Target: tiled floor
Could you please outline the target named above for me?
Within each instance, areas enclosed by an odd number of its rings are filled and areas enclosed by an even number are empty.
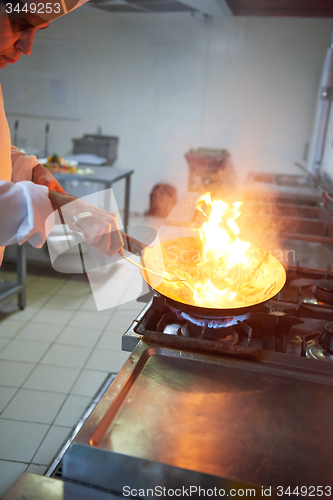
[[[109,309],[97,311],[89,283],[62,275],[58,277],[29,274],[27,288],[27,307],[21,312],[16,305],[16,298],[0,303],[0,498],[24,470],[44,474],[64,442],[84,413],[108,375],[119,371],[129,354],[121,350],[121,336],[145,304],[133,300]],[[114,290],[126,295],[126,290],[142,280],[138,271],[134,266],[125,276],[120,263],[119,270],[111,278]],[[0,270],[0,279],[14,279],[14,273]]]

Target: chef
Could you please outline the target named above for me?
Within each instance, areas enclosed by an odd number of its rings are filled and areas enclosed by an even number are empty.
[[[16,243],[21,244],[28,240],[34,247],[41,247],[46,239],[45,220],[57,209],[61,215],[61,207],[67,204],[66,211],[68,221],[68,212],[75,221],[82,214],[92,214],[94,217],[84,217],[80,224],[85,239],[88,243],[109,255],[122,252],[123,243],[118,228],[116,215],[89,205],[67,194],[49,170],[39,163],[36,157],[27,155],[11,145],[10,133],[5,113],[3,97],[0,85],[0,266],[2,261],[5,246]],[[59,4],[56,0],[45,4],[51,11],[47,15],[37,16],[32,12],[34,3],[15,0],[0,0],[0,83],[1,81],[1,69],[18,61],[22,55],[31,55],[35,33],[41,29],[46,29],[51,21],[67,12],[78,6],[77,0],[68,0]]]

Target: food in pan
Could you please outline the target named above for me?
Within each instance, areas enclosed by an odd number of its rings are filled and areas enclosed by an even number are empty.
[[[263,302],[277,294],[284,285],[286,277],[284,268],[269,252],[252,247],[250,243],[242,241],[239,236],[239,229],[235,221],[240,214],[240,201],[229,205],[221,200],[211,200],[209,193],[199,199],[197,208],[203,213],[206,219],[199,231],[199,236],[176,239],[162,243],[161,247],[147,248],[144,254],[143,260],[147,267],[156,271],[164,267],[165,276],[175,275],[186,281],[170,283],[165,280],[157,283],[147,273],[143,273],[145,280],[154,288],[163,295],[176,301],[199,307],[218,309],[231,309],[245,307]]]

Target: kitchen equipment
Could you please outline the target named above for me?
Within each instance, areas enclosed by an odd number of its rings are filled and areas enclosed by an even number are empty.
[[[237,221],[243,235],[250,229],[252,239],[257,228],[261,234],[264,229],[266,236],[271,232],[273,240],[278,236],[279,240],[297,240],[297,245],[301,244],[304,249],[310,245],[314,256],[314,245],[323,252],[323,248],[330,248],[333,242],[333,198],[326,191],[309,186],[307,178],[303,176],[297,176],[266,174],[251,172],[248,177],[242,189],[240,197],[244,202],[244,210]],[[198,199],[197,193],[186,193],[165,221],[167,225],[173,227],[182,227],[186,228],[197,224],[197,212],[196,208]],[[310,267],[318,267],[321,261],[310,263]],[[273,241],[267,237],[268,246]],[[256,224],[251,223],[255,220]]]
[[[199,237],[191,237],[179,238],[161,243],[161,247],[147,247],[144,252],[142,262],[154,271],[156,265],[158,269],[161,265],[160,253],[162,253],[164,267],[167,271],[177,264],[177,268],[173,271],[180,276],[184,276],[186,282],[180,287],[176,289],[167,283],[161,282],[155,286],[154,282],[148,274],[144,272],[140,272],[148,285],[153,289],[167,302],[173,306],[183,311],[196,315],[209,317],[214,316],[220,317],[232,314],[243,314],[250,310],[250,308],[271,298],[279,292],[285,283],[285,272],[283,266],[271,255],[268,256],[267,268],[265,270],[266,276],[266,281],[262,290],[244,300],[235,297],[235,304],[229,309],[217,307],[213,300],[209,307],[203,307],[197,304],[193,296],[193,290],[189,289],[189,285],[186,275],[187,271],[195,270],[199,275],[200,265],[196,264],[198,256],[202,251],[202,244]],[[196,282],[204,273],[200,272],[200,276],[194,276],[193,282]]]
[[[235,171],[230,161],[230,153],[225,149],[217,149],[199,148],[197,149],[192,149],[185,154],[189,169],[188,182],[188,192],[195,192],[204,193],[208,191],[217,196],[224,196],[232,191],[237,186],[237,179]]]
[[[142,271],[148,276],[150,277],[150,282],[152,279],[152,275],[166,281],[172,282],[185,281],[176,276],[170,276],[170,277],[163,275],[161,270],[158,269],[158,271],[150,269],[143,265],[137,263],[131,259],[120,253],[121,257],[137,267]],[[124,244],[124,249],[134,254],[139,253],[144,253],[148,247],[143,243],[130,236],[124,232],[120,231]],[[95,219],[98,223],[98,219],[89,212],[85,212],[73,217],[73,221],[76,226],[83,231],[89,236],[89,226],[85,226],[84,223],[85,220],[89,220],[92,225]],[[143,258],[141,262],[144,262]],[[156,259],[153,261],[156,262]]]
[[[133,264],[140,268],[142,275],[149,286],[163,296],[166,300],[177,304],[179,308],[195,313],[204,314],[204,307],[209,315],[215,315],[219,316],[228,314],[228,307],[239,312],[267,300],[280,291],[285,282],[285,272],[281,264],[268,252],[264,252],[254,248],[249,249],[251,243],[245,243],[236,238],[231,239],[223,229],[214,225],[214,232],[219,231],[227,236],[230,245],[223,244],[224,240],[217,239],[213,246],[218,248],[218,258],[209,254],[205,255],[202,239],[198,237],[179,238],[149,247],[126,234],[121,232],[124,243],[124,248],[133,253],[141,253],[142,257],[140,265],[125,256],[123,251],[119,254]],[[94,225],[99,226],[99,221],[90,211],[74,215],[72,219],[75,225],[92,239],[96,233]],[[236,262],[229,258],[230,252],[236,254]],[[237,217],[237,211],[235,207],[229,216]],[[252,253],[245,254],[240,261],[238,257],[245,252],[245,248]],[[214,273],[208,279],[206,271]],[[194,278],[191,273],[194,269],[197,273]],[[184,282],[177,287],[175,282]],[[214,234],[209,233],[210,237],[214,240]],[[199,296],[202,290],[204,294],[203,298]],[[175,266],[175,270],[171,270],[171,266]],[[185,252],[190,257],[185,257]],[[161,278],[156,282],[156,277]]]
[[[330,145],[332,138],[328,137],[329,125],[333,94],[333,32],[332,30],[330,46],[327,51],[322,71],[320,86],[317,97],[316,110],[311,139],[307,165],[307,170],[313,174],[318,184],[321,184],[324,180],[323,162],[325,153],[325,147]],[[332,180],[332,171],[326,173],[328,173]]]
[[[333,283],[333,271],[291,266],[287,271],[286,285],[277,295],[247,314],[217,318],[194,316],[173,307],[159,296],[154,296],[125,332],[122,341],[123,350],[132,352],[124,366],[76,437],[74,442],[57,467],[49,472],[55,477],[122,495],[124,486],[153,488],[157,485],[173,488],[190,485],[225,488],[270,488],[273,499],[279,486],[285,489],[302,485],[310,492],[321,486],[332,488],[332,467],[333,445],[328,437],[331,432],[333,370],[332,337],[333,306],[315,298],[314,287],[318,281],[325,279]]]
[[[124,244],[124,248],[131,253],[135,254],[139,253],[139,254],[143,255],[148,246],[120,230],[123,240]],[[154,275],[154,276],[170,282],[184,281],[177,276],[173,276],[169,277],[163,275],[161,271],[159,272],[148,268],[143,265],[145,261],[142,257],[142,264],[139,264],[124,255],[122,255],[123,258],[143,271],[144,275],[149,276]]]
[[[303,496],[310,498],[319,495],[322,486],[324,497],[331,497],[333,444],[330,438],[332,428],[333,342],[333,307],[329,300],[333,273],[328,263],[333,262],[333,252],[329,245],[313,262],[308,254],[325,245],[310,241],[299,241],[295,261],[286,263],[286,283],[277,295],[241,314],[235,310],[219,316],[210,316],[197,309],[195,314],[183,310],[156,294],[134,321],[129,315],[128,328],[122,337],[122,348],[131,353],[127,361],[86,422],[58,466],[47,473],[66,480],[87,484],[123,496],[123,486],[154,488],[158,483],[167,488],[190,485],[223,488],[229,493],[231,487],[269,489],[266,496],[292,498],[293,491],[303,486]],[[290,240],[290,249],[298,241]],[[326,209],[332,213],[329,202]]]
[[[287,270],[287,283],[277,296],[245,315],[220,318],[194,317],[169,305],[156,295],[123,335],[123,350],[133,351],[123,368],[79,433],[63,464],[65,477],[80,482],[86,481],[94,486],[121,493],[124,484],[154,486],[178,487],[185,484],[217,486],[230,488],[228,481],[233,480],[244,489],[252,485],[272,487],[272,498],[277,487],[301,487],[333,486],[331,473],[333,445],[327,437],[331,431],[331,413],[333,409],[333,355],[324,346],[332,347],[332,305],[318,301],[313,294],[314,284],[324,278],[333,283],[333,273],[297,267]]]
[[[332,487],[331,467],[332,445],[326,438],[331,432],[333,369],[333,355],[324,346],[332,347],[332,305],[316,300],[313,291],[315,283],[325,278],[333,284],[333,273],[296,267],[287,271],[287,284],[279,294],[246,315],[223,318],[194,317],[170,306],[160,297],[155,297],[134,321],[123,337],[123,349],[133,351],[127,362],[76,439],[80,449],[72,449],[65,467],[66,476],[82,482],[90,465],[89,483],[107,489],[113,487],[120,493],[124,480],[139,486],[144,479],[149,486],[159,484],[156,470],[169,471],[167,486],[186,482],[193,471],[209,475],[211,483],[215,485],[224,478],[235,479],[246,484],[290,487],[326,485]],[[126,457],[134,467],[121,480],[110,473],[115,463],[126,463]],[[141,473],[155,467],[147,479],[148,471],[141,480]]]
[[[77,138],[73,139],[73,154],[76,155],[84,154],[97,155],[98,157],[105,158],[104,165],[109,166],[113,164],[117,158],[117,150],[120,137],[89,134],[84,134],[82,138]]]
[[[147,479],[147,469],[151,468],[147,487],[157,486],[178,487],[191,484],[190,479],[193,474],[209,475],[210,487],[228,479],[248,485],[266,486],[271,488],[321,485],[332,486],[331,463],[332,445],[326,434],[331,429],[330,416],[333,410],[333,396],[332,387],[333,365],[300,358],[296,364],[289,355],[263,353],[252,361],[233,356],[228,357],[192,351],[189,338],[187,349],[168,348],[160,341],[154,343],[148,335],[139,343],[75,440],[80,449],[70,449],[64,462],[64,476],[70,479],[88,483],[106,490],[121,493],[126,483],[138,487]],[[135,465],[121,475],[119,460],[126,461]],[[114,468],[118,458],[118,474]],[[297,366],[297,376],[293,375]]]
[[[140,269],[146,276],[154,275],[154,276],[171,283],[182,281],[185,283],[185,281],[180,278],[176,276],[170,277],[163,276],[162,274],[147,268],[142,265],[137,263],[124,255],[122,255],[123,258]]]
[[[18,133],[19,123],[19,119],[15,120],[14,126],[13,143],[14,146],[17,147],[18,141]]]
[[[45,127],[44,145],[44,156],[47,158],[49,155],[49,134],[50,126],[48,122]]]

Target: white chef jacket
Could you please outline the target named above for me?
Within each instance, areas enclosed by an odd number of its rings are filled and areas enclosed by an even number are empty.
[[[34,247],[41,247],[45,241],[46,237],[45,220],[53,211],[48,195],[48,187],[32,183],[32,169],[39,163],[35,157],[24,154],[19,150],[11,145],[10,131],[5,114],[3,97],[0,85],[0,265],[1,265],[5,246],[16,243],[21,244],[28,240]]]

